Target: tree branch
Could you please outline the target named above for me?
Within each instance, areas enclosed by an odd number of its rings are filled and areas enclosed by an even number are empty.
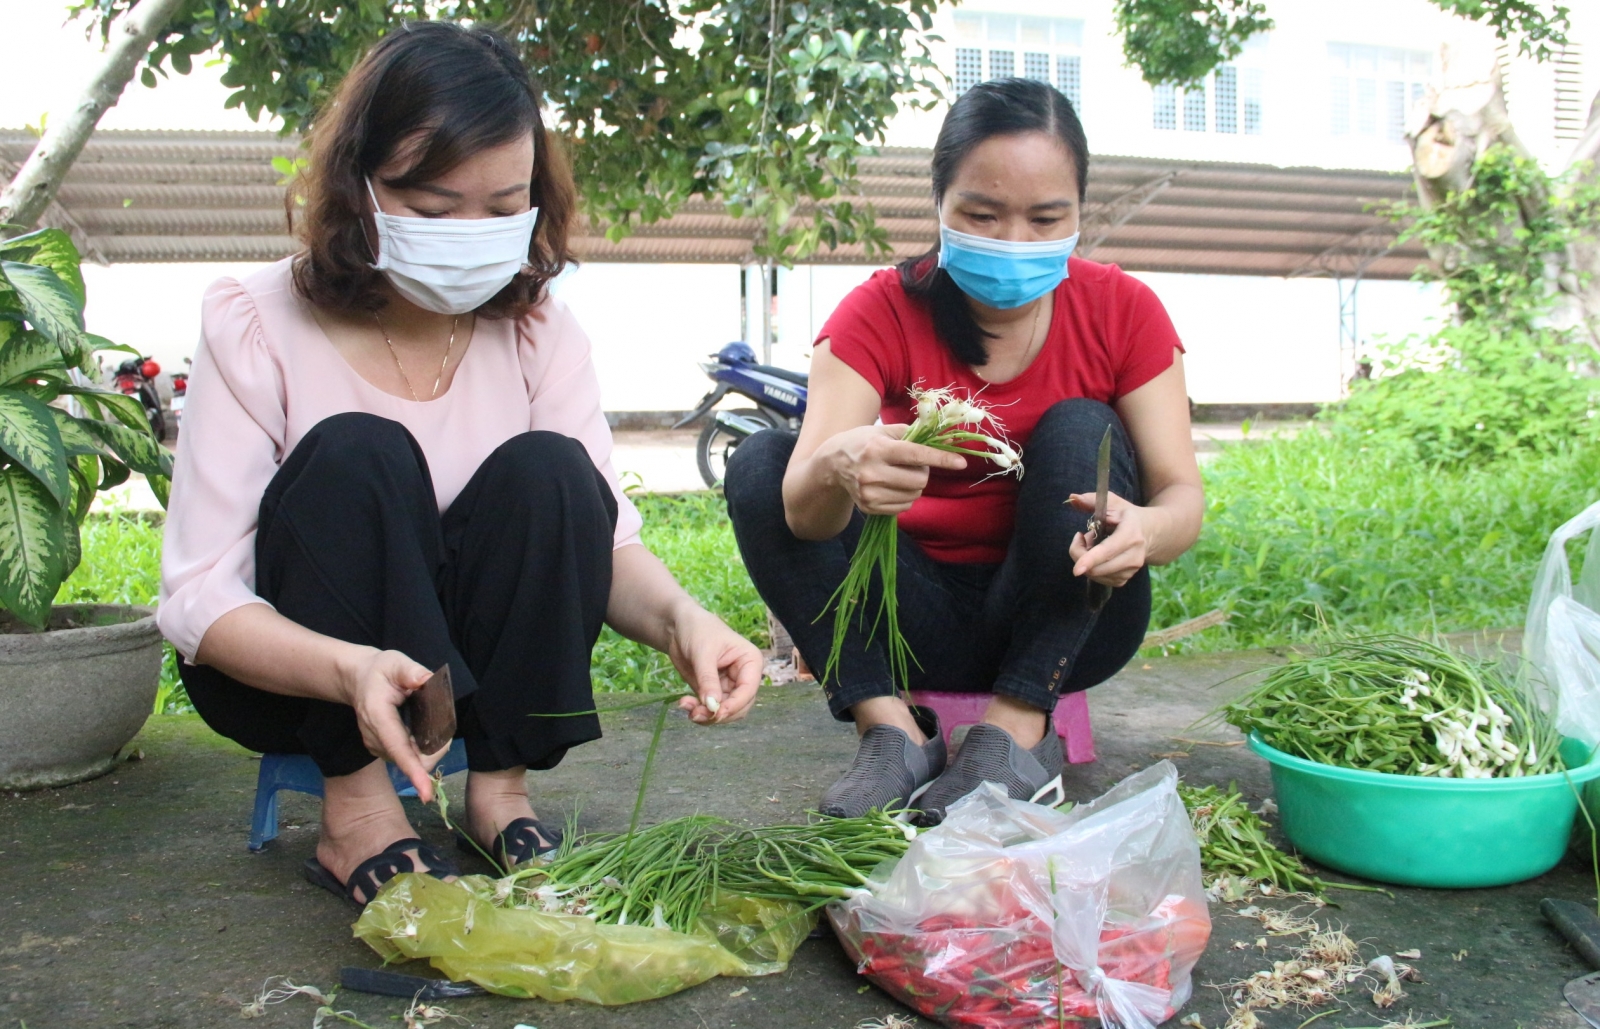
[[[106,110],[115,105],[158,32],[188,0],[142,0],[110,32],[104,58],[71,114],[52,123],[10,184],[0,194],[0,239],[28,231],[54,199],[64,178]]]

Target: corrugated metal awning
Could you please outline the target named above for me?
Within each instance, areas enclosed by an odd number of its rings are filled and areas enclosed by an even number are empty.
[[[1132,270],[1278,276],[1337,275],[1384,279],[1407,279],[1428,256],[1417,243],[1395,246],[1396,231],[1380,207],[1413,194],[1407,174],[1102,156],[1093,158],[1079,253]],[[280,176],[271,159],[295,156],[299,141],[267,132],[102,131],[92,137],[43,221],[72,231],[88,259],[103,263],[274,260],[296,249],[286,227]],[[577,254],[585,261],[743,263],[751,260],[752,222],[730,218],[719,204],[695,200],[664,222],[642,227],[616,244],[588,230],[573,241]],[[929,150],[890,148],[861,162],[861,184],[899,258],[927,251],[935,242],[937,227],[929,190]],[[0,130],[0,175],[10,177],[36,141],[24,132]],[[811,257],[815,263],[870,263],[859,247],[843,247]]]

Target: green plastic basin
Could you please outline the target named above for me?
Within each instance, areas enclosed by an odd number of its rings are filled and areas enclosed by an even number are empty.
[[[1472,888],[1504,885],[1539,876],[1557,865],[1567,848],[1583,783],[1600,778],[1600,755],[1582,765],[1588,750],[1574,740],[1562,749],[1572,771],[1525,777],[1468,780],[1398,775],[1336,767],[1306,760],[1275,749],[1252,733],[1248,745],[1270,763],[1282,831],[1303,854],[1321,865],[1371,880],[1400,885],[1445,888]]]

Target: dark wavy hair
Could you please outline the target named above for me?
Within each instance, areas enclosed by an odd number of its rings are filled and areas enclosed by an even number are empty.
[[[295,290],[319,308],[344,312],[377,311],[388,301],[382,273],[373,268],[366,179],[395,155],[397,146],[415,144],[416,161],[401,176],[383,179],[386,186],[403,189],[434,180],[473,155],[532,133],[535,156],[530,193],[539,214],[525,269],[477,311],[486,318],[519,317],[542,299],[548,282],[575,260],[567,238],[577,202],[568,162],[541,121],[537,88],[508,40],[492,30],[428,21],[406,23],[376,44],[350,71],[312,128],[308,167],[298,176],[285,203],[291,221],[306,249],[292,262]],[[295,193],[305,199],[297,218]]]
[[[934,204],[940,205],[963,160],[979,145],[993,137],[1042,132],[1054,136],[1066,149],[1076,172],[1080,207],[1086,197],[1089,157],[1085,133],[1069,99],[1047,83],[1021,78],[1005,78],[982,83],[968,89],[956,100],[944,120],[931,158]],[[995,337],[978,326],[965,294],[938,262],[939,244],[928,253],[902,261],[898,267],[906,294],[928,306],[937,335],[957,359],[978,367],[988,362],[986,339]]]

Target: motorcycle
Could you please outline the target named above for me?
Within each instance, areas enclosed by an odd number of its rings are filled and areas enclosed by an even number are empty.
[[[126,395],[137,398],[144,410],[146,417],[157,440],[165,440],[165,419],[160,400],[154,385],[154,378],[160,374],[160,365],[150,358],[124,360],[117,368],[114,375],[114,383],[117,390]]]
[[[712,412],[697,440],[696,452],[697,466],[708,489],[721,485],[729,457],[744,439],[767,428],[798,430],[806,408],[808,374],[758,363],[753,349],[741,340],[727,344],[699,366],[715,384],[693,411],[672,427],[681,428]],[[756,407],[711,412],[730,392],[752,400]]]
[[[189,376],[188,370],[181,372],[176,372],[171,375],[173,396],[170,402],[170,410],[175,434],[181,432],[182,416],[186,400],[187,383]],[[185,358],[186,370],[192,363],[192,358]]]

